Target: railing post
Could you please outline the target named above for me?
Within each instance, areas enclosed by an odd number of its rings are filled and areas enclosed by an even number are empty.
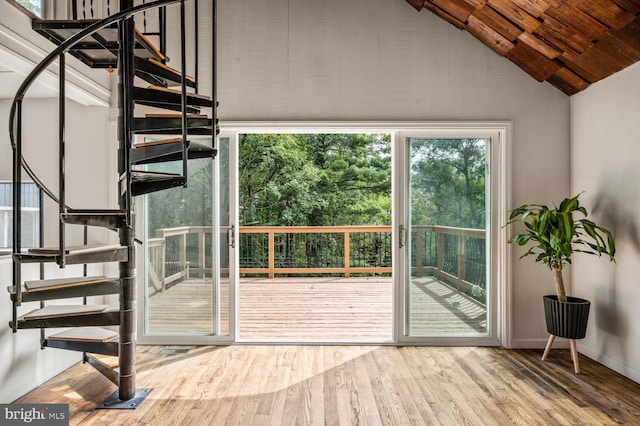
[[[195,87],[195,93],[199,93],[199,56],[197,52],[199,52],[199,9],[198,0],[193,1],[194,17],[194,26],[193,30],[194,38],[194,51],[196,54],[194,56],[194,80],[196,84]],[[213,42],[215,43],[215,39]]]
[[[180,43],[181,47],[181,99],[182,145],[182,174],[184,177],[184,182],[183,187],[187,189],[188,173],[188,147],[187,134],[188,122],[187,99],[187,91],[186,78],[187,74],[186,61],[186,39],[185,35],[186,31],[185,2],[181,0],[180,5],[180,31],[181,39]]]
[[[22,203],[22,112],[22,98],[17,103],[17,115],[15,147],[13,153],[13,175],[12,190],[13,204],[12,208],[13,228],[13,244],[12,246],[14,255],[18,255],[21,253],[22,219],[21,211]],[[12,308],[12,329],[13,333],[17,333],[17,306],[20,306],[22,302],[22,293],[21,264],[15,256],[13,258],[13,279],[14,301]]]
[[[160,39],[160,51],[163,55],[162,64],[166,63],[167,46],[166,39],[167,28],[166,7],[162,6],[164,7],[159,8],[158,12]],[[195,51],[198,52],[198,50]]]
[[[464,235],[459,235],[458,238],[457,264],[458,278],[465,281],[466,274],[465,251],[465,242],[466,240]]]
[[[445,255],[445,234],[441,232],[437,232],[437,267],[438,271],[444,271]]]
[[[205,251],[205,243],[206,237],[205,239],[206,234],[204,229],[198,229],[198,249],[199,261],[201,266],[200,277],[204,279],[206,274],[205,273],[206,266],[205,264],[206,260]]]
[[[179,263],[180,267],[183,272],[185,279],[188,279],[187,258],[186,254],[187,240],[187,234],[182,234],[180,238],[179,248],[180,252]]]
[[[268,278],[275,278],[275,230],[272,229],[268,231]]]
[[[344,236],[344,264],[345,270],[344,275],[345,279],[350,277],[350,234],[349,230],[347,230],[343,232]]]
[[[423,277],[423,261],[422,257],[423,253],[423,235],[424,235],[423,231],[418,229],[416,233],[416,245],[415,249],[416,263],[416,277]]]
[[[160,253],[160,276],[162,288],[162,292],[166,289],[166,279],[165,281],[166,275],[166,239],[163,235],[163,239],[161,244]]]
[[[59,232],[59,267],[64,268],[66,263],[65,246],[65,224],[61,217],[65,212],[66,195],[65,192],[65,124],[66,96],[65,91],[66,75],[65,54],[64,52],[59,55],[59,131],[58,135],[59,157],[58,165],[59,169],[59,174],[58,178],[59,182],[59,222],[58,226]]]

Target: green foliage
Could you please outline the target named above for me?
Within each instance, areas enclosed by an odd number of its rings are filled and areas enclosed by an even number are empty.
[[[154,238],[156,229],[195,225],[200,226],[212,224],[212,160],[190,160],[189,164],[188,185],[186,189],[179,187],[146,195],[147,226],[149,237]],[[146,166],[148,170],[172,173],[182,173],[182,161],[163,164]]]
[[[348,134],[243,134],[239,140],[240,171],[239,178],[241,225],[304,226],[382,224],[390,224],[391,202],[390,198],[391,178],[390,137],[386,135]]]
[[[548,268],[561,270],[565,266],[571,263],[571,258],[574,252],[581,252],[600,256],[604,254],[609,256],[610,261],[615,261],[615,244],[611,232],[587,219],[587,212],[585,208],[579,205],[578,195],[572,198],[566,198],[561,202],[559,207],[550,208],[545,205],[523,205],[513,210],[510,215],[510,221],[506,224],[522,223],[526,228],[525,232],[515,235],[509,242],[521,246],[533,244],[520,258],[532,255],[536,256],[535,261],[544,263]],[[574,214],[583,215],[581,219],[575,218]]]
[[[26,9],[32,13],[37,16],[40,16],[41,12],[41,2],[38,0],[17,0],[16,2]]]
[[[486,227],[485,201],[485,175],[486,171],[485,150],[486,141],[482,139],[413,139],[411,143],[411,163],[412,225],[436,225],[483,229]]]

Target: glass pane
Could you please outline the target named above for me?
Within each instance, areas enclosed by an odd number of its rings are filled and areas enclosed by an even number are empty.
[[[489,196],[488,161],[489,139],[423,139],[411,138],[410,143],[410,198],[411,234],[409,247],[411,268],[409,275],[407,309],[408,334],[413,336],[428,335],[487,335],[487,273],[488,246],[485,232],[488,226]]]
[[[230,208],[230,191],[231,189],[229,176],[230,166],[230,150],[228,138],[220,138],[218,144],[218,190],[217,194],[219,210],[218,227],[219,231],[218,235],[219,255],[217,259],[219,263],[219,282],[217,296],[219,303],[219,307],[217,321],[218,334],[223,335],[230,335],[230,308],[231,304],[230,299],[230,247],[227,240],[227,235],[231,221]]]
[[[239,134],[238,210],[240,227],[237,240],[239,254],[239,338],[249,340],[290,341],[390,341],[392,337],[392,283],[391,254],[393,250],[391,234],[391,138],[390,134],[314,133],[251,134]]]
[[[41,0],[17,0],[16,2],[29,11],[35,15],[35,16],[39,17],[43,16],[41,15],[42,9]]]
[[[40,209],[42,196],[41,192],[34,183],[21,183],[21,201],[22,206],[21,213],[21,249],[36,247],[39,245],[40,223]],[[11,253],[13,244],[13,188],[12,183],[6,182],[0,182],[0,254]]]
[[[189,160],[187,188],[175,188],[145,195],[146,215],[145,261],[147,283],[145,308],[146,320],[145,329],[148,334],[180,333],[185,334],[215,334],[216,300],[212,240],[213,206],[214,162],[209,159]],[[147,171],[155,171],[180,174],[182,170],[182,161],[154,164],[146,167]],[[203,144],[210,144],[210,140],[198,140]]]

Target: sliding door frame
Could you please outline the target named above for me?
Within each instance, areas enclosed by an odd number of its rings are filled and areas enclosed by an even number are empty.
[[[503,226],[506,222],[511,204],[511,144],[512,124],[508,121],[422,122],[385,122],[377,121],[337,122],[227,121],[220,123],[219,139],[228,138],[230,146],[230,183],[232,187],[230,221],[234,224],[238,224],[237,199],[237,135],[243,133],[385,133],[392,135],[392,242],[394,249],[392,257],[393,274],[393,327],[392,340],[388,342],[370,342],[374,344],[407,345],[464,345],[470,341],[463,339],[452,339],[442,343],[427,339],[404,336],[404,283],[406,279],[406,260],[405,250],[400,248],[402,234],[399,230],[408,226],[405,206],[408,192],[405,186],[407,170],[402,167],[406,157],[405,135],[437,134],[435,132],[480,131],[479,136],[492,132],[498,137],[492,144],[492,179],[496,182],[492,192],[491,237],[492,245],[492,278],[496,280],[498,290],[494,307],[497,327],[494,340],[486,345],[510,347],[511,343],[511,256],[507,241],[507,233]],[[166,335],[144,335],[142,309],[139,309],[138,333],[141,344],[227,344],[238,343],[239,333],[238,315],[239,301],[239,275],[237,250],[230,250],[230,336]],[[218,166],[216,158],[215,170],[217,174]],[[304,344],[314,344],[305,340]]]
[[[397,220],[396,232],[404,239],[396,245],[396,257],[399,267],[394,270],[395,284],[394,322],[396,341],[399,345],[494,346],[506,346],[510,345],[511,327],[511,291],[508,265],[511,263],[507,233],[504,227],[507,221],[511,200],[510,172],[511,156],[510,149],[511,123],[506,121],[500,122],[464,122],[422,123],[420,126],[400,129],[397,134],[396,153],[395,161],[396,169],[395,181],[397,190],[394,204]],[[410,277],[410,261],[407,248],[410,243],[410,191],[409,187],[410,161],[409,142],[411,138],[439,139],[482,138],[491,139],[488,160],[490,173],[489,194],[490,209],[488,213],[489,223],[487,238],[490,244],[488,284],[495,290],[490,293],[487,317],[488,330],[486,335],[432,335],[410,336],[408,332],[408,284]]]
[[[236,306],[237,306],[235,289],[229,283],[229,328],[228,333],[218,335],[220,328],[220,288],[221,284],[220,261],[217,255],[222,248],[218,236],[213,230],[220,229],[219,183],[220,179],[220,163],[221,159],[218,154],[212,161],[213,182],[212,195],[213,202],[212,235],[211,241],[213,254],[211,283],[212,287],[212,306],[213,312],[212,333],[189,333],[154,331],[147,331],[147,305],[148,301],[146,296],[147,280],[147,260],[145,254],[145,247],[136,246],[137,278],[137,340],[139,344],[166,345],[229,345],[235,343],[237,318]],[[231,183],[237,179],[236,174],[237,166],[235,149],[229,140],[229,175],[229,179]],[[142,196],[136,203],[136,215],[140,218],[147,218],[147,204]],[[146,219],[136,221],[136,235],[145,236],[146,230]],[[234,265],[236,261],[235,251],[230,250],[229,271],[230,278],[236,274]],[[230,212],[237,212],[237,207],[233,204],[234,200],[230,199]],[[219,135],[216,139],[217,144],[225,136]],[[232,216],[231,220],[235,220]]]

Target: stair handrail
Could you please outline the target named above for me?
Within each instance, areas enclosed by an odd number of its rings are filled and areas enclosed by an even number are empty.
[[[123,20],[143,11],[181,2],[182,0],[158,0],[151,3],[143,4],[124,10],[101,20],[91,25],[67,39],[51,52],[31,71],[18,89],[12,103],[9,116],[9,137],[12,148],[15,152],[19,147],[20,143],[16,141],[16,133],[21,137],[21,131],[18,127],[18,121],[15,114],[21,115],[21,112],[18,114],[18,107],[23,101],[27,91],[40,74],[46,70],[60,55],[65,53],[78,42],[115,22]],[[60,199],[42,182],[31,168],[20,150],[19,154],[20,164],[27,174],[40,189],[51,199],[56,203],[60,203]],[[66,204],[65,207],[70,208]]]

